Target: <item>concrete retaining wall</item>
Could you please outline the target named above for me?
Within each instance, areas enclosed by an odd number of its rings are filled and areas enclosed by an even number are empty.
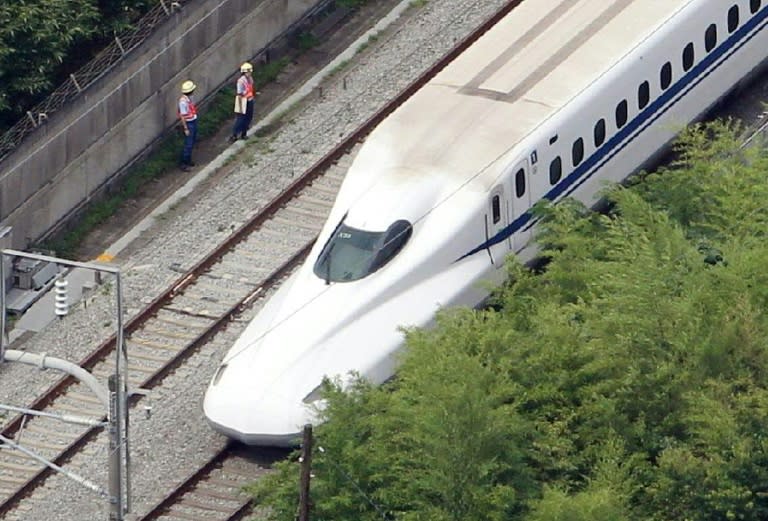
[[[257,55],[272,41],[301,19],[318,4],[320,0],[198,0],[189,2],[113,71],[87,90],[76,102],[52,115],[46,123],[25,139],[20,148],[0,162],[0,226],[13,226],[13,248],[24,249],[82,206],[176,121],[176,106],[181,82],[190,78],[197,84],[196,99],[202,99],[235,74],[241,62]]]

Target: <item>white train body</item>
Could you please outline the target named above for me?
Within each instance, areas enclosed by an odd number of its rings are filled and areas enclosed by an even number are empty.
[[[349,170],[329,218],[305,264],[275,294],[228,353],[205,394],[204,413],[215,429],[249,444],[291,444],[304,424],[313,420],[311,409],[323,376],[347,376],[352,370],[378,384],[392,376],[403,337],[398,326],[427,326],[441,306],[477,306],[488,294],[486,281],[500,282],[504,257],[511,252],[529,261],[535,248],[528,246],[534,222],[527,212],[537,200],[573,197],[592,206],[606,181],[620,182],[661,150],[683,126],[700,116],[763,62],[768,44],[768,2],[753,0],[532,0],[523,2],[384,121],[367,139]],[[369,261],[382,254],[382,235],[394,225],[394,254],[376,270]]]

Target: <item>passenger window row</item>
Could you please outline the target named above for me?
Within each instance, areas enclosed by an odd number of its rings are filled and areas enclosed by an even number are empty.
[[[637,107],[640,112],[648,106],[651,100],[651,86],[649,81],[643,81],[637,88]],[[625,98],[616,105],[614,116],[615,129],[618,130],[625,126],[629,117],[628,102]],[[696,59],[694,42],[688,42],[683,49],[681,57],[682,72],[687,72],[695,65]],[[672,62],[668,61],[661,66],[659,74],[659,86],[661,93],[669,88],[673,81],[673,69]],[[718,27],[716,23],[711,23],[704,32],[704,45],[705,53],[709,53],[716,47],[718,40]],[[595,123],[593,130],[593,143],[596,150],[605,142],[607,135],[606,120],[602,118]],[[575,168],[582,162],[585,153],[584,142],[583,138],[579,137],[572,143],[571,158],[571,164]],[[549,179],[551,186],[557,183],[562,179],[563,169],[561,156],[557,156],[551,162],[549,168]],[[739,4],[734,4],[727,11],[727,29],[729,34],[734,32],[739,27],[740,17]],[[749,0],[749,7],[752,15],[756,14],[761,6],[763,0]],[[523,196],[518,189],[518,197]]]

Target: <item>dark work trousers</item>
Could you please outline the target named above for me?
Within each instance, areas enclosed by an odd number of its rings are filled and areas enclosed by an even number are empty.
[[[197,133],[197,120],[187,121],[187,126],[189,133],[185,136],[183,148],[181,156],[181,165],[190,165],[192,161],[191,156],[193,147],[196,141]]]
[[[254,107],[254,100],[249,100],[246,104],[246,110],[245,114],[236,114],[236,117],[233,130],[233,134],[234,138],[240,138],[245,139],[247,136],[247,132],[253,119]]]

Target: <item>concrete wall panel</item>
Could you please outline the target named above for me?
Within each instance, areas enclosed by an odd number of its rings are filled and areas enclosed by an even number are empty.
[[[65,166],[75,160],[92,144],[91,138],[94,124],[98,122],[91,118],[83,118],[75,121],[67,132],[62,135],[65,139],[65,144],[61,151],[67,153],[66,157],[62,158]]]
[[[21,147],[0,162],[0,225],[14,226],[12,247],[22,249],[41,237],[86,203],[150,145],[161,134],[176,123],[176,108],[180,84],[188,78],[199,84],[195,95],[200,100],[232,77],[241,62],[259,54],[262,50],[324,0],[189,0],[181,11],[171,18],[115,69],[101,78],[76,100],[50,116],[45,123],[25,139]]]
[[[85,167],[71,171],[69,176],[60,179],[51,186],[50,193],[56,195],[48,200],[49,214],[51,216],[60,215],[67,212],[74,206],[88,196],[86,191],[88,171]]]
[[[9,177],[0,178],[0,210],[8,209],[8,213],[17,206],[17,201],[22,199],[21,192],[21,183],[24,177],[20,176],[7,176]]]

